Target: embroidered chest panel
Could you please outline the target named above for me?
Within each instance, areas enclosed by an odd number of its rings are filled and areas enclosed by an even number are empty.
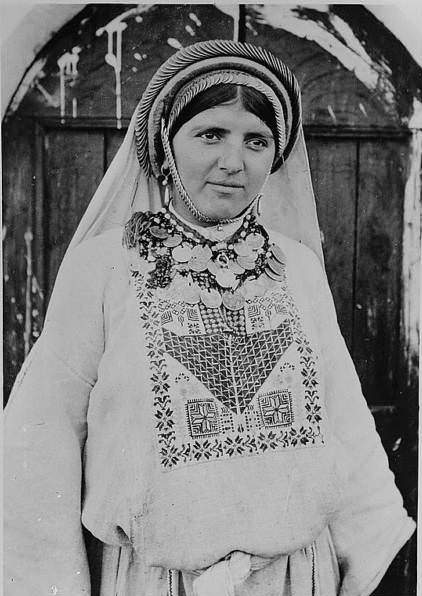
[[[166,289],[149,288],[142,273],[133,270],[132,279],[136,292],[141,322],[146,339],[150,370],[150,386],[153,398],[152,406],[160,464],[166,470],[193,463],[225,458],[257,455],[270,451],[320,446],[324,443],[322,402],[317,357],[303,330],[299,314],[286,285],[275,288],[264,295],[247,300],[243,310],[210,309],[200,303],[192,305],[177,299]]]

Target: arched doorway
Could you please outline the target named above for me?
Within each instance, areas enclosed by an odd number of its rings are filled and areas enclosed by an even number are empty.
[[[410,125],[415,103],[421,100],[420,69],[399,42],[363,7],[336,6],[329,10],[247,5],[235,26],[232,17],[211,5],[108,5],[88,5],[40,51],[27,88],[17,93],[4,123],[5,327],[5,382],[8,391],[26,352],[40,332],[46,304],[64,251],[80,218],[122,138],[130,115],[154,69],[179,47],[205,38],[232,38],[235,28],[240,38],[262,45],[280,55],[297,75],[303,91],[304,122],[324,243],[327,269],[335,299],[340,324],[359,371],[366,396],[376,417],[377,425],[411,512],[415,514],[415,425],[411,424],[416,408],[414,370],[403,320],[410,291],[403,282],[408,245],[407,224],[413,219],[407,189],[419,153]],[[412,594],[411,580],[405,573],[405,552],[379,594]]]

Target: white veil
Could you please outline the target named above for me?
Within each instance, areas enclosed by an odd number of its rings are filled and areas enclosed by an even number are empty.
[[[116,227],[123,226],[134,212],[148,210],[157,211],[161,206],[161,199],[158,181],[153,177],[148,178],[139,165],[137,157],[134,130],[135,132],[136,109],[122,143],[86,210],[72,239],[66,254],[84,240]],[[315,252],[323,264],[323,257],[319,228],[307,154],[302,128],[294,147],[286,162],[275,173],[271,174],[264,190],[262,202],[262,221],[267,227],[305,244]]]

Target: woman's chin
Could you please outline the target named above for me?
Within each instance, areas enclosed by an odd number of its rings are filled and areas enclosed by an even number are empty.
[[[213,196],[212,198],[205,201],[192,200],[196,208],[205,216],[216,221],[236,218],[244,212],[250,205],[252,201],[234,201],[232,196],[230,196],[226,195]],[[191,220],[192,215],[182,200],[176,198],[174,204],[176,211],[183,215],[189,220]]]
[[[234,201],[233,196],[221,195],[213,199],[210,204],[199,208],[207,216],[217,220],[222,219],[233,219],[240,215],[249,207],[252,202],[252,199],[248,201]]]
[[[223,209],[214,209],[204,213],[209,217],[216,220],[222,220],[231,219],[235,218],[241,214],[246,208],[242,207],[238,209],[221,208]]]

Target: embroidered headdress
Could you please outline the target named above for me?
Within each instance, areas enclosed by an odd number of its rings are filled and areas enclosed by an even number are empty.
[[[158,69],[145,90],[132,118],[125,138],[86,211],[70,245],[70,249],[84,239],[111,228],[123,225],[135,211],[160,210],[161,198],[158,180],[161,174],[168,135],[181,112],[198,93],[215,85],[227,83],[252,87],[264,95],[274,110],[276,153],[263,198],[263,223],[268,222],[272,228],[306,244],[322,259],[320,236],[306,150],[303,137],[299,86],[293,74],[281,60],[266,50],[252,45],[228,40],[213,40],[196,43],[175,53]]]

